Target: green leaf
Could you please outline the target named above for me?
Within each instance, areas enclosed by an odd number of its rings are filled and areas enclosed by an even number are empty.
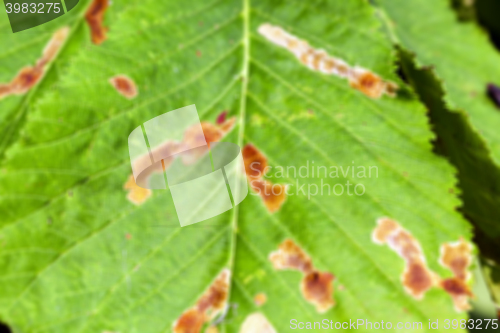
[[[235,333],[248,314],[261,311],[279,332],[289,331],[290,320],[306,321],[363,319],[371,321],[422,322],[425,328],[429,319],[466,318],[454,311],[450,297],[443,290],[432,288],[421,301],[406,294],[399,279],[405,264],[393,251],[370,242],[376,219],[387,215],[397,220],[419,240],[430,268],[442,276],[451,275],[438,264],[440,244],[471,236],[468,224],[455,209],[461,204],[455,195],[454,169],[443,159],[431,153],[431,133],[423,107],[403,83],[397,98],[370,99],[338,77],[325,75],[304,67],[293,55],[257,34],[258,27],[265,22],[275,24],[335,56],[369,69],[387,80],[398,81],[394,67],[395,53],[372,9],[365,1],[306,2],[244,1],[193,1],[189,3],[172,1],[131,1],[114,2],[106,14],[109,36],[101,46],[92,46],[85,26],[86,40],[52,88],[39,89],[40,98],[28,110],[22,138],[8,149],[0,174],[0,317],[18,332],[168,332],[177,318],[195,302],[223,268],[232,269],[230,309],[220,328]],[[252,143],[267,155],[270,167],[307,165],[377,167],[378,173],[370,178],[351,176],[321,179],[328,184],[364,184],[364,195],[296,195],[297,186],[320,185],[321,178],[293,176],[269,178],[275,183],[291,183],[292,194],[278,212],[270,214],[258,196],[251,195],[235,209],[196,225],[180,228],[169,190],[156,190],[144,204],[136,206],[127,200],[123,186],[131,172],[127,143],[128,136],[135,127],[158,115],[194,103],[203,120],[213,121],[222,110],[229,110],[229,115],[238,117],[239,125],[226,139],[241,145]],[[302,274],[295,271],[276,271],[267,257],[285,238],[291,238],[310,255],[316,268],[335,274],[335,307],[321,315],[304,299],[299,287]],[[116,92],[107,80],[118,73],[130,76],[140,89],[138,97],[129,101]],[[260,308],[252,300],[257,293],[266,293],[268,301]]]
[[[407,75],[422,99],[429,109],[431,121],[438,137],[436,145],[439,153],[448,157],[459,171],[458,177],[464,203],[463,212],[476,227],[476,240],[483,254],[499,260],[497,248],[500,237],[500,225],[497,220],[500,213],[500,138],[498,130],[500,123],[500,111],[486,93],[486,87],[489,82],[499,84],[500,71],[497,65],[500,60],[500,56],[487,39],[487,35],[472,23],[458,23],[454,13],[445,0],[432,3],[423,1],[417,2],[408,2],[403,5],[397,5],[389,0],[378,1],[383,9],[382,15],[385,19],[394,39],[407,52],[415,54],[411,60],[409,54],[403,56]]]
[[[83,17],[82,13],[83,3],[74,10],[62,16],[55,20],[34,28],[22,31],[14,34],[11,30],[7,15],[4,11],[0,16],[0,45],[2,45],[2,52],[0,56],[0,84],[8,84],[22,68],[34,65],[41,56],[44,47],[57,27],[67,26],[72,29],[70,35],[66,40],[60,51],[54,60],[46,66],[44,75],[39,82],[27,93],[23,95],[13,95],[6,98],[0,99],[0,143],[0,158],[8,147],[19,138],[19,133],[29,108],[35,104],[44,91],[52,90],[56,85],[60,74],[66,67],[73,54],[80,48],[80,41],[86,37],[82,28]]]

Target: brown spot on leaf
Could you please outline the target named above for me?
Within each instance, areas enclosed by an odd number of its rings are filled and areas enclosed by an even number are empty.
[[[372,239],[375,243],[382,244],[386,244],[400,256],[405,261],[406,265],[403,273],[401,277],[402,283],[406,291],[416,299],[420,299],[424,296],[425,292],[431,288],[436,284],[437,280],[436,274],[427,267],[426,261],[419,243],[408,231],[404,229],[394,220],[387,218],[382,218],[377,221],[378,224],[372,234]]]
[[[396,84],[392,82],[382,80],[379,76],[366,69],[357,66],[353,67],[349,66],[346,62],[341,59],[331,56],[323,50],[319,49],[315,49],[306,42],[287,32],[280,27],[265,23],[258,28],[258,32],[272,42],[287,49],[295,55],[301,63],[313,70],[321,72],[325,74],[338,76],[342,78],[347,78],[351,86],[371,98],[379,98],[384,94],[394,97],[398,88]]]
[[[197,50],[196,52],[196,56],[198,57],[202,57],[200,56],[202,55],[200,50]]]
[[[378,222],[378,226],[377,227],[372,234],[372,238],[376,243],[380,244],[384,244],[390,234],[399,228],[399,224],[395,221],[391,219],[387,218],[382,218],[377,221]]]
[[[43,52],[42,58],[37,62],[37,66],[43,66],[54,59],[67,37],[69,33],[69,27],[63,27],[55,32],[51,39],[44,49]]]
[[[279,245],[278,251],[272,252],[269,257],[275,268],[279,270],[287,269],[291,269],[298,270],[304,273],[310,273],[313,269],[312,261],[306,253],[296,244],[290,239],[286,239],[283,243]]]
[[[447,292],[452,298],[454,306],[457,311],[466,311],[471,308],[468,302],[469,297],[474,297],[469,287],[466,282],[456,277],[452,278],[445,279],[440,282],[441,288]]]
[[[265,205],[269,212],[273,213],[277,211],[282,205],[285,201],[286,197],[286,190],[287,186],[280,184],[273,184],[266,180],[259,179],[255,179],[250,181],[250,185],[253,190],[260,195]]]
[[[267,180],[263,180],[263,176],[265,175],[267,166],[267,159],[262,152],[260,152],[253,144],[246,144],[242,151],[246,173],[251,189],[260,195],[268,211],[272,213],[277,211],[284,204],[286,197],[286,185],[278,184],[274,184]]]
[[[23,94],[27,92],[40,81],[44,74],[46,65],[53,60],[55,56],[59,51],[62,45],[66,39],[69,33],[69,27],[63,27],[55,32],[43,51],[40,60],[39,58],[34,66],[26,66],[20,70],[10,83],[4,84],[0,84],[0,99],[1,99],[10,95],[16,95]]]
[[[280,270],[288,269],[297,270],[303,273],[303,277],[300,288],[305,300],[314,305],[319,313],[323,313],[336,304],[333,298],[333,281],[336,277],[328,272],[321,272],[315,269],[309,256],[296,244],[292,240],[287,239],[279,246],[278,251],[272,252],[269,256],[270,261],[272,262],[275,269]]]
[[[466,282],[470,275],[468,268],[472,261],[471,251],[473,247],[462,238],[458,242],[446,243],[441,246],[440,264],[453,272],[454,277],[443,279],[433,272],[428,269],[422,250],[418,242],[409,232],[404,229],[394,220],[387,218],[382,218],[377,221],[378,224],[372,234],[372,238],[375,243],[382,244],[386,244],[405,260],[406,266],[401,278],[405,290],[411,295],[418,299],[423,297],[424,293],[433,286],[440,287],[452,296],[456,311],[464,311],[469,309],[468,298],[473,296]]]
[[[203,136],[199,135],[198,126],[196,125],[187,129],[184,134],[184,141],[182,141],[192,147],[200,146],[205,145],[205,141],[207,143],[220,141],[225,135],[233,129],[236,121],[236,117],[232,117],[219,124],[214,124],[207,122],[201,122],[202,132],[203,130]]]
[[[210,326],[206,329],[205,333],[219,333],[219,331],[217,327],[215,326]]]
[[[224,123],[226,119],[228,112],[229,111],[225,110],[224,111],[220,113],[216,120],[216,124],[220,125]]]
[[[487,93],[491,100],[495,103],[497,107],[500,107],[500,87],[492,83],[489,83],[487,86]]]
[[[109,79],[109,81],[114,88],[122,95],[128,99],[132,99],[136,97],[138,93],[138,90],[135,83],[132,79],[125,75],[120,74]]]
[[[402,282],[404,287],[406,291],[416,298],[421,299],[427,290],[431,288],[435,284],[436,280],[436,276],[427,267],[425,262],[418,261],[410,261],[405,268],[402,277]]]
[[[326,272],[313,271],[305,275],[301,283],[301,290],[304,297],[307,301],[315,305],[316,309],[319,313],[323,313],[335,305],[335,302],[332,297],[333,293],[333,285],[332,283],[335,278],[333,274]]]
[[[109,0],[93,0],[90,6],[85,15],[85,18],[90,29],[91,35],[91,39],[94,44],[99,45],[107,39],[106,34],[109,29],[103,26],[104,15],[109,5]]]
[[[447,243],[443,244],[440,248],[440,259],[439,261],[441,265],[449,269],[453,272],[454,276],[466,282],[470,277],[468,269],[472,262],[472,246],[461,237],[460,240],[456,242]]]
[[[229,284],[230,272],[226,269],[221,272],[220,274],[205,293],[198,301],[197,306],[199,310],[207,313],[212,312],[210,313],[217,312],[223,310],[227,300],[229,288]]]
[[[386,85],[379,76],[365,70],[359,70],[359,73],[351,75],[349,78],[349,82],[352,87],[359,90],[366,95],[372,98],[379,98],[384,92]]]
[[[176,333],[196,333],[200,332],[202,327],[206,320],[206,315],[194,308],[192,308],[183,313],[179,319],[174,323],[173,332]]]
[[[251,179],[258,179],[264,176],[267,165],[267,159],[255,146],[251,144],[246,144],[242,151],[247,177]]]
[[[254,313],[247,316],[242,324],[240,328],[239,333],[277,333],[277,332],[264,315],[260,313]]]
[[[197,333],[201,331],[203,324],[211,320],[226,307],[227,302],[230,278],[230,272],[228,269],[224,269],[216,278],[212,284],[208,288],[193,307],[184,312],[173,325],[173,333]]]
[[[440,256],[439,263],[450,270],[455,275],[451,278],[445,279],[440,282],[440,286],[451,296],[456,310],[459,311],[465,311],[470,309],[470,306],[468,302],[469,297],[472,297],[473,295],[467,282],[470,278],[470,273],[468,269],[472,262],[472,245],[467,242],[462,238],[457,241],[443,244],[440,249]]]
[[[256,306],[261,306],[267,302],[267,298],[266,294],[262,293],[258,293],[254,298],[254,302]]]

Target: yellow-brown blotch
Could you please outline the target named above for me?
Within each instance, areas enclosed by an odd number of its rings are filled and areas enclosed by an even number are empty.
[[[21,69],[11,81],[10,83],[0,84],[0,99],[1,99],[10,95],[17,95],[26,93],[39,82],[45,72],[46,65],[54,59],[69,34],[69,27],[63,27],[55,32],[44,49],[41,58],[37,60],[36,64],[33,66],[27,66]]]

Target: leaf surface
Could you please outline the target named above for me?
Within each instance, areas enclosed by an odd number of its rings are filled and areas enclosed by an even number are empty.
[[[397,98],[371,99],[350,87],[345,80],[312,71],[301,64],[294,56],[256,33],[262,23],[271,23],[352,64],[358,64],[389,80],[398,81],[394,68],[395,54],[389,39],[385,37],[371,7],[364,1],[306,2],[244,1],[192,1],[188,7],[184,2],[144,0],[113,3],[105,19],[110,29],[108,38],[100,47],[87,45],[71,57],[71,63],[53,90],[46,90],[35,105],[30,107],[22,138],[7,151],[0,176],[0,268],[0,318],[19,332],[170,332],[173,322],[195,302],[222,268],[232,269],[230,309],[220,326],[224,330],[235,333],[249,313],[262,312],[279,332],[289,331],[291,318],[303,321],[365,319],[371,321],[420,321],[425,326],[429,318],[466,318],[453,310],[452,302],[444,290],[431,289],[420,302],[405,293],[400,281],[404,261],[386,247],[373,244],[370,239],[377,217],[394,217],[420,241],[430,268],[443,276],[451,274],[438,265],[439,244],[470,236],[469,225],[455,210],[460,203],[453,193],[455,180],[453,167],[430,151],[432,138],[423,107],[404,85]],[[259,196],[251,195],[235,209],[199,224],[180,228],[169,190],[156,190],[144,204],[136,206],[128,201],[123,186],[131,172],[127,143],[128,134],[140,124],[156,116],[189,104],[196,104],[201,119],[213,121],[223,109],[238,117],[238,126],[226,139],[242,146],[251,142],[267,156],[270,167],[298,167],[310,165],[330,167],[375,166],[372,177],[361,178],[349,173],[338,178],[288,175],[270,178],[275,183],[290,183],[292,193],[278,212],[269,214]],[[291,238],[310,255],[316,268],[335,274],[336,306],[322,315],[300,295],[300,272],[275,270],[267,258],[285,238]],[[133,78],[139,89],[139,97],[127,101],[112,88],[107,79],[121,73]],[[306,195],[299,189],[323,185],[351,184],[351,195]],[[267,294],[267,303],[258,308],[252,299],[258,292]],[[353,195],[354,184],[364,184],[364,195]]]

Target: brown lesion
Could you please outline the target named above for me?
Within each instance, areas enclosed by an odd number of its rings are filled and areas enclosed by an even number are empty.
[[[319,71],[325,74],[338,76],[342,78],[347,78],[351,87],[358,90],[370,98],[379,98],[384,94],[394,98],[399,87],[394,83],[383,79],[378,75],[365,68],[355,66],[351,66],[341,59],[331,56],[323,50],[313,48],[305,41],[301,40],[287,32],[279,26],[274,26],[268,23],[265,23],[258,27],[258,32],[272,42],[280,46],[285,48],[294,54],[302,64],[316,71]]]
[[[446,243],[441,246],[440,251],[441,255],[439,261],[441,265],[451,270],[456,277],[465,281],[469,279],[470,275],[468,269],[472,262],[472,248],[471,244],[467,242],[461,237],[458,242],[450,243]]]
[[[254,299],[254,304],[259,307],[263,305],[267,302],[267,297],[265,293],[259,293],[255,295],[253,301]]]
[[[107,37],[106,36],[108,29],[103,25],[104,15],[109,6],[109,0],[93,0],[90,6],[85,15],[85,18],[90,29],[91,35],[91,39],[94,44],[98,45],[105,41]]]
[[[399,228],[399,224],[395,221],[391,219],[387,218],[381,218],[377,221],[378,225],[372,234],[372,237],[373,241],[379,244],[383,244],[387,242],[387,237],[393,232]]]
[[[251,189],[255,192],[259,194],[264,204],[269,212],[273,213],[279,210],[285,201],[286,199],[286,192],[287,186],[283,184],[276,184],[264,179],[268,164],[265,155],[252,144],[247,144],[242,150],[242,156],[243,156],[246,173]]]
[[[128,99],[132,99],[136,97],[138,94],[138,90],[136,85],[134,81],[129,77],[123,74],[121,74],[113,77],[109,79],[110,84],[123,96]]]
[[[456,277],[440,280],[440,287],[450,295],[453,301],[455,309],[458,311],[466,311],[471,309],[469,302],[469,298],[473,297],[474,295],[465,281],[460,279]]]
[[[467,282],[470,278],[470,273],[468,269],[472,262],[472,245],[464,240],[462,237],[457,241],[443,244],[440,249],[440,256],[439,263],[444,267],[452,271],[453,277],[445,279],[440,282],[440,287],[451,296],[456,310],[459,311],[465,311],[471,308],[468,302],[469,298],[474,296]]]
[[[150,189],[143,188],[138,186],[135,181],[133,175],[130,175],[127,181],[124,186],[124,189],[128,191],[127,198],[131,202],[136,205],[139,205],[143,203],[151,196],[152,192]]]
[[[227,302],[230,282],[230,272],[228,269],[224,269],[216,278],[199,299],[193,307],[185,311],[173,324],[173,333],[199,333],[201,330],[204,324],[215,318],[218,314],[222,312],[226,306]]]
[[[268,320],[262,313],[257,312],[251,314],[246,317],[241,326],[238,333],[277,333],[276,329],[274,328]]]
[[[290,269],[300,271],[303,275],[300,287],[302,294],[305,300],[314,305],[319,313],[324,313],[336,304],[333,298],[334,289],[333,284],[335,276],[328,272],[322,272],[315,269],[309,256],[294,242],[290,239],[287,239],[279,245],[278,251],[272,252],[269,256],[270,261],[272,262],[275,269],[280,270]]]
[[[415,261],[411,261],[406,265],[405,269],[401,278],[404,287],[407,292],[415,298],[419,299],[423,298],[425,292],[435,285],[436,281],[436,274],[429,270],[425,262],[417,260]]]
[[[13,79],[8,83],[0,84],[0,99],[1,99],[10,95],[19,95],[24,94],[36,85],[44,75],[46,69],[46,65],[54,59],[69,34],[69,27],[63,27],[55,32],[50,40],[43,50],[42,55],[37,61],[34,66],[27,66],[21,69]]]
[[[224,137],[231,131],[232,131],[236,123],[236,117],[230,117],[232,118],[224,119],[221,123],[218,118],[215,124],[204,121],[201,122],[202,134],[199,132],[199,128],[197,124],[190,127],[184,133],[183,143],[189,147],[197,147],[202,146],[206,144],[210,147],[210,142],[215,142],[219,141]]]
[[[204,313],[200,313],[197,309],[193,308],[188,310],[181,315],[174,325],[173,332],[176,333],[197,333],[201,331],[203,325],[206,321],[206,316]]]
[[[457,311],[464,311],[470,309],[468,301],[473,295],[467,283],[470,275],[468,269],[472,261],[472,246],[462,238],[457,242],[447,243],[443,244],[440,249],[441,255],[439,261],[441,265],[451,270],[454,276],[450,278],[443,279],[437,274],[431,271],[427,266],[424,254],[419,243],[408,231],[404,229],[395,221],[389,218],[380,218],[377,222],[378,224],[372,234],[372,239],[375,243],[382,244],[386,244],[405,260],[406,266],[401,278],[403,286],[409,294],[418,299],[422,298],[427,290],[433,287],[441,288],[451,296]]]
[[[332,297],[334,289],[333,288],[334,275],[328,272],[312,271],[304,276],[301,283],[301,290],[306,300],[314,305],[319,313],[324,313],[336,304]]]
[[[366,95],[372,98],[379,98],[383,93],[385,89],[385,84],[379,76],[367,71],[359,75],[351,77],[349,81],[350,85],[354,88],[360,91]]]
[[[437,282],[435,273],[430,270],[427,266],[424,254],[418,241],[406,230],[399,225],[396,221],[384,217],[377,221],[378,225],[374,230],[372,234],[372,240],[379,244],[386,244],[402,258],[405,262],[405,268],[402,274],[401,279],[404,289],[412,296],[417,299],[421,299],[428,290],[435,286]]]
[[[310,258],[292,239],[287,239],[279,245],[278,250],[271,253],[269,258],[275,268],[279,270],[289,269],[301,271],[303,273],[310,273],[313,268],[312,262]]]

